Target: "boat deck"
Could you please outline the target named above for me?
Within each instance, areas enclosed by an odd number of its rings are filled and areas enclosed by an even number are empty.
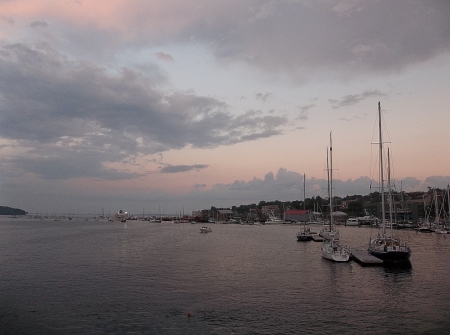
[[[352,258],[363,266],[371,266],[382,265],[383,261],[376,257],[372,255],[366,250],[355,249],[351,249],[351,256]]]

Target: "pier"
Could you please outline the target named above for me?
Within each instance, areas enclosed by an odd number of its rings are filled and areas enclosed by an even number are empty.
[[[324,238],[316,234],[312,234],[311,236],[313,240],[313,241],[318,242],[323,242],[324,240]]]
[[[352,258],[363,266],[373,266],[382,265],[383,261],[376,257],[372,255],[366,250],[355,249],[351,249],[351,256]]]

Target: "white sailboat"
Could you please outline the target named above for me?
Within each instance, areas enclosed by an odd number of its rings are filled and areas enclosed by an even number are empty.
[[[369,253],[385,262],[393,263],[404,262],[408,262],[411,254],[411,249],[398,237],[393,237],[392,218],[392,199],[390,199],[389,204],[390,221],[389,224],[390,228],[388,233],[386,229],[385,208],[385,198],[383,168],[384,168],[383,161],[383,146],[381,124],[381,107],[379,101],[378,105],[379,119],[379,169],[381,189],[381,217],[382,222],[381,229],[383,230],[378,232],[377,236],[370,241],[368,249]],[[390,180],[390,163],[388,158],[388,180],[389,194],[391,189]]]
[[[351,253],[350,249],[346,246],[340,244],[339,233],[336,229],[334,225],[333,218],[333,207],[332,184],[332,145],[331,132],[330,134],[330,146],[329,150],[330,164],[330,168],[328,169],[329,189],[330,212],[329,231],[324,237],[325,241],[321,247],[322,253],[322,257],[329,260],[337,262],[345,262],[349,261]],[[327,161],[328,159],[328,151],[327,153]]]

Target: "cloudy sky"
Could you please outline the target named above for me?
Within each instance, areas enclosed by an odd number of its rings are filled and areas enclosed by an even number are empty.
[[[401,1],[379,0],[133,0],[90,1],[84,0],[1,0],[0,8],[0,205],[16,207],[32,212],[113,213],[120,208],[135,213],[170,213],[275,200],[303,200],[303,176],[306,175],[306,197],[326,195],[326,156],[331,131],[333,140],[333,170],[336,195],[367,194],[377,177],[377,113],[380,100],[383,113],[385,140],[391,148],[392,174],[398,188],[407,191],[446,186],[450,181],[449,129],[450,27],[450,2],[446,0]]]

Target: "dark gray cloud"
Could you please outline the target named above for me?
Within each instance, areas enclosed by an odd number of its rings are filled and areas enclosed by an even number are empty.
[[[379,97],[386,96],[386,94],[377,90],[369,90],[371,91],[366,91],[360,94],[354,94],[345,96],[339,100],[330,99],[329,101],[333,106],[334,109],[338,109],[338,108],[350,106],[354,105],[368,98],[375,97]]]
[[[269,116],[251,111],[235,116],[230,113],[226,104],[216,99],[177,92],[167,94],[157,89],[157,85],[149,77],[128,68],[122,68],[116,73],[110,73],[106,69],[84,61],[72,61],[44,43],[34,48],[24,44],[11,44],[3,43],[0,47],[0,89],[1,101],[0,132],[3,138],[13,140],[28,148],[27,158],[17,162],[24,170],[33,172],[47,179],[62,179],[83,176],[113,178],[127,178],[134,175],[103,168],[104,163],[124,162],[127,157],[152,154],[172,149],[180,149],[189,145],[196,148],[209,148],[273,136],[281,133],[281,127],[288,122],[285,116]],[[70,167],[64,163],[60,167],[63,171],[47,168],[53,164],[57,165],[56,160],[87,162],[90,169],[86,169],[80,163]]]
[[[30,25],[31,27],[36,28],[46,28],[48,27],[48,23],[44,21],[33,21]]]
[[[116,29],[96,29],[95,24],[73,26],[57,18],[53,18],[52,25],[55,30],[54,43],[66,48],[76,57],[80,57],[112,62],[117,51],[128,49],[134,50],[151,45],[161,48],[172,43],[191,41],[210,47],[216,57],[226,63],[234,61],[244,62],[268,71],[279,73],[303,81],[315,75],[348,78],[360,77],[369,72],[375,75],[397,72],[413,65],[450,51],[450,26],[448,22],[450,2],[445,0],[423,1],[415,0],[411,1],[369,0],[347,1],[338,0],[322,1],[305,0],[295,1],[252,0],[240,2],[228,2],[220,1],[212,5],[210,1],[205,0],[183,14],[183,19],[173,27],[172,20],[178,16],[178,6],[172,11],[169,4],[157,26],[152,25],[153,19],[149,13],[154,3],[142,1],[128,7]],[[161,52],[156,55],[167,60],[171,56]],[[35,21],[35,25],[43,25],[46,21]]]
[[[299,77],[319,71],[334,75],[338,73],[346,77],[357,77],[367,71],[383,74],[387,72],[402,70],[410,65],[427,60],[441,53],[450,51],[450,28],[448,17],[450,10],[450,1],[404,1],[400,2],[387,0],[373,1],[369,0],[353,1],[260,1],[254,0],[220,7],[220,12],[210,5],[210,11],[205,14],[210,18],[207,31],[203,21],[194,22],[180,33],[185,38],[194,36],[199,40],[204,40],[215,45],[215,55],[222,60],[239,60],[268,70]]]
[[[257,100],[261,100],[261,101],[265,102],[274,95],[271,93],[256,93],[255,95]]]
[[[169,54],[162,52],[158,52],[156,53],[155,54],[156,58],[166,61],[173,62],[175,61],[173,57]]]
[[[315,104],[309,104],[311,105],[307,105],[298,107],[299,111],[298,115],[296,118],[296,120],[300,120],[305,121],[308,119],[309,112],[308,112],[311,108],[315,107]]]
[[[193,184],[193,189],[198,190],[203,189],[208,185],[204,184],[195,184],[194,186]]]
[[[50,180],[63,180],[75,178],[89,178],[107,180],[121,180],[132,179],[138,177],[138,173],[131,173],[120,171],[111,168],[107,169],[102,167],[102,162],[96,157],[94,152],[87,152],[80,155],[71,155],[68,153],[51,157],[41,157],[25,156],[12,161],[16,168],[26,171],[31,171],[40,175],[43,179]]]
[[[204,169],[208,167],[208,165],[202,164],[197,164],[193,165],[168,165],[161,168],[160,172],[163,173],[175,173],[186,172],[194,170],[198,171],[202,169]]]

